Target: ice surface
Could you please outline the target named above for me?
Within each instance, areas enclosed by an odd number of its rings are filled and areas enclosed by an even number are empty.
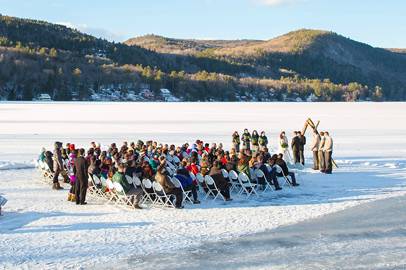
[[[102,264],[121,261],[141,255],[174,252],[181,248],[192,248],[206,242],[218,242],[269,230],[332,213],[373,200],[406,194],[406,124],[405,103],[319,103],[315,104],[249,103],[199,103],[195,104],[139,103],[66,103],[36,104],[2,103],[0,107],[0,165],[8,170],[0,170],[0,193],[9,200],[6,206],[4,216],[0,217],[0,268],[57,268],[98,267]],[[211,142],[222,142],[228,147],[231,140],[230,135],[234,130],[253,129],[264,130],[268,133],[272,148],[276,149],[276,140],[280,130],[286,130],[289,136],[293,130],[300,130],[308,116],[321,121],[320,129],[330,131],[334,139],[335,147],[334,156],[340,167],[332,176],[319,175],[307,168],[299,178],[301,186],[295,189],[286,188],[281,192],[271,193],[252,200],[237,198],[231,203],[205,202],[199,206],[188,206],[182,211],[154,209],[139,211],[122,210],[93,200],[87,207],[77,207],[66,201],[66,191],[54,192],[49,187],[38,181],[38,175],[29,166],[42,146],[51,148],[54,141],[73,142],[78,146],[88,147],[90,141],[98,141],[105,145],[112,142],[133,141],[140,139],[151,139],[178,144],[199,139]],[[307,150],[306,156],[309,164],[311,153]]]

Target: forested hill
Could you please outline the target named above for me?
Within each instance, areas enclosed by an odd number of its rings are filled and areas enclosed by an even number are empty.
[[[385,89],[385,95],[395,99],[405,99],[406,86],[406,59],[405,50],[399,49],[388,50],[374,47],[349,39],[332,32],[302,29],[267,41],[223,41],[217,45],[210,41],[180,40],[172,39],[156,36],[147,36],[129,40],[125,44],[141,46],[158,52],[188,54],[226,60],[235,63],[254,66],[258,75],[268,77],[276,74],[276,77],[285,75],[280,70],[307,78],[328,79],[336,83],[347,84],[351,82],[356,82],[370,86],[379,85]]]
[[[152,35],[132,39],[124,43],[114,43],[88,35],[64,26],[40,21],[0,16],[0,99],[19,100],[29,100],[41,93],[47,93],[57,100],[97,100],[101,98],[105,100],[165,100],[160,91],[161,87],[169,89],[174,97],[187,101],[275,101],[306,100],[329,101],[384,100],[406,100],[406,56],[402,50],[388,50],[376,48],[354,41],[331,32],[312,30],[299,30],[267,41],[255,40],[189,40],[173,39]],[[144,89],[149,89],[150,93],[146,95]]]

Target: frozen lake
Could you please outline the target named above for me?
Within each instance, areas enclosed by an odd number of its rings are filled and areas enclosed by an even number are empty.
[[[314,121],[321,120],[320,130],[330,130],[335,140],[335,154],[343,157],[352,156],[406,156],[406,140],[406,103],[84,103],[0,103],[0,161],[11,157],[16,160],[28,159],[37,154],[41,145],[51,147],[54,140],[73,141],[87,146],[90,141],[98,141],[105,144],[116,142],[153,139],[166,143],[182,144],[186,141],[192,142],[198,138],[207,141],[223,142],[228,147],[231,143],[231,135],[234,130],[241,131],[246,128],[266,131],[271,144],[275,149],[279,133],[284,129],[290,139],[293,130],[301,130],[306,119],[310,116]]]
[[[406,196],[376,201],[351,208],[343,211],[293,225],[283,227],[270,231],[233,240],[214,243],[206,243],[196,248],[175,254],[158,254],[154,256],[133,257],[115,266],[124,269],[132,265],[137,265],[137,269],[150,269],[152,264],[156,270],[169,269],[304,269],[406,269],[406,260],[405,256],[406,244]],[[178,260],[178,258],[188,258],[188,260]]]
[[[227,255],[215,260],[224,268],[247,268],[255,262],[254,269],[267,268],[286,269],[301,268],[340,268],[341,258],[346,258],[347,265],[357,269],[377,263],[378,269],[391,269],[395,260],[400,267],[404,263],[399,250],[404,247],[404,230],[393,225],[404,217],[403,209],[389,208],[397,204],[387,200],[388,208],[380,208],[381,216],[367,209],[372,201],[406,196],[406,103],[159,103],[0,103],[0,194],[8,199],[4,216],[0,218],[0,269],[55,269],[99,268],[110,265],[124,265],[129,262],[136,268],[148,268],[148,263],[154,263],[159,270],[165,261],[170,265],[177,263],[168,255],[157,258],[157,254],[170,254],[183,258],[189,256],[194,264],[187,267],[214,266],[206,258],[215,258],[216,252]],[[246,199],[233,194],[234,201],[230,203],[205,201],[200,205],[188,205],[181,211],[150,209],[139,211],[122,210],[93,200],[83,209],[66,202],[66,191],[56,192],[40,182],[31,162],[37,155],[42,146],[51,148],[54,141],[73,142],[78,146],[87,148],[92,140],[107,145],[114,142],[145,140],[155,140],[165,143],[181,144],[199,139],[209,142],[223,142],[228,149],[234,130],[253,129],[267,132],[272,149],[276,149],[278,134],[284,129],[290,139],[292,131],[301,130],[307,117],[321,121],[320,130],[329,130],[334,140],[334,158],[341,167],[329,176],[313,172],[308,166],[299,177],[300,187],[261,195],[257,198]],[[306,149],[307,164],[311,162],[311,153]],[[404,204],[404,197],[397,202]],[[362,221],[358,218],[365,211]],[[237,256],[240,250],[244,256]]]

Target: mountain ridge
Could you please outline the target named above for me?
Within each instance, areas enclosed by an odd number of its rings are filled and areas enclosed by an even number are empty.
[[[120,92],[129,92],[122,85],[130,85],[136,93],[142,85],[149,85],[157,96],[161,87],[170,88],[173,93],[183,100],[191,101],[202,100],[223,100],[227,101],[250,100],[280,100],[307,99],[310,95],[314,96],[313,100],[330,101],[375,100],[406,100],[406,58],[402,51],[376,48],[350,39],[329,31],[302,29],[268,40],[215,40],[173,39],[152,35],[131,39],[124,43],[109,42],[67,27],[42,21],[24,19],[0,15],[0,97],[19,98],[27,91],[51,93],[59,99],[67,99],[70,93],[79,93],[80,99],[88,99],[91,93],[96,94],[108,85]]]

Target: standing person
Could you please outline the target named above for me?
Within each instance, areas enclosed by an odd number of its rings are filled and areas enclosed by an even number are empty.
[[[332,174],[332,161],[333,143],[333,139],[330,137],[329,132],[326,131],[325,134],[325,141],[323,149],[325,166],[325,173],[328,174]]]
[[[321,138],[317,130],[314,130],[313,133],[313,138],[311,146],[311,150],[313,153],[313,170],[319,170],[319,157],[318,152],[321,139]]]
[[[320,132],[320,141],[318,150],[319,166],[320,172],[325,173],[325,165],[323,149],[324,149],[325,139],[324,132]]]
[[[248,130],[249,129],[245,129],[243,135],[242,134],[241,139],[243,142],[243,149],[246,150],[250,150],[250,146],[251,136]]]
[[[292,148],[294,164],[296,164],[300,162],[300,153],[301,141],[297,131],[294,132],[294,137],[292,138],[291,147]]]
[[[86,193],[88,186],[88,165],[86,160],[84,156],[85,155],[85,151],[82,147],[78,152],[78,156],[75,161],[74,167],[74,171],[76,178],[75,184],[76,200],[76,204],[79,205],[86,205]]]
[[[53,181],[53,187],[51,187],[55,190],[59,190],[63,189],[60,185],[58,178],[60,173],[62,173],[64,169],[63,166],[62,156],[61,152],[62,144],[61,142],[55,142],[54,146],[55,148],[53,154],[53,168],[54,172]]]
[[[240,137],[237,131],[235,131],[232,137],[233,148],[234,148],[237,153],[240,151]]]
[[[286,136],[286,135],[285,131],[282,131],[279,137],[278,143],[279,147],[278,153],[283,155],[285,161],[286,163],[289,159],[290,154],[289,151],[288,146],[289,148],[288,140]]]
[[[265,136],[265,131],[262,131],[260,136],[259,139],[260,150],[263,151],[267,148],[268,143],[268,139],[266,135]]]
[[[300,146],[299,150],[300,162],[303,166],[305,165],[304,152],[304,147],[306,144],[306,138],[304,134],[300,131],[298,131],[298,133],[300,141]]]
[[[255,130],[254,130],[251,136],[252,148],[253,152],[257,153],[259,150],[259,136],[257,131]]]

